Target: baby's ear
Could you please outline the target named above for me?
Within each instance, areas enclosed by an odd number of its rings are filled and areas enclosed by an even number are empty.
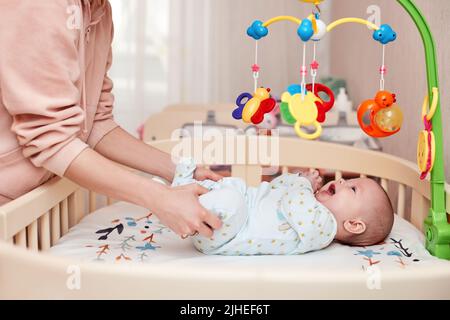
[[[358,219],[352,219],[350,220],[346,220],[344,223],[344,229],[348,232],[352,234],[360,235],[366,231],[366,225],[362,220]]]

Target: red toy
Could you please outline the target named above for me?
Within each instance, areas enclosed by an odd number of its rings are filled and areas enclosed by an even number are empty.
[[[326,119],[326,113],[330,111],[335,103],[335,99],[333,91],[325,85],[318,83],[317,82],[314,86],[314,91],[313,93],[321,100],[316,102],[316,105],[318,110],[318,114],[317,121],[320,123],[324,123]],[[328,96],[329,100],[328,101],[324,101],[320,95],[318,94],[323,93],[324,93]],[[308,91],[312,91],[313,87],[313,84],[309,84],[305,86]]]

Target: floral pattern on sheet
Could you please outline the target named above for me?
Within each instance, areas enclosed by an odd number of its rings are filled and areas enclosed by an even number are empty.
[[[414,252],[409,248],[405,246],[403,239],[390,238],[385,241],[379,244],[374,246],[369,247],[363,247],[357,250],[355,254],[356,256],[360,256],[363,261],[362,268],[365,272],[369,266],[371,267],[387,261],[394,262],[399,268],[404,269],[413,264],[416,264],[420,262],[420,259],[416,258]]]
[[[157,243],[158,238],[160,235],[172,233],[166,226],[162,225],[152,213],[148,213],[147,215],[138,217],[131,217],[119,218],[111,221],[111,226],[106,228],[101,228],[94,233],[101,236],[96,239],[105,243],[98,245],[88,244],[84,247],[95,249],[95,258],[91,259],[94,261],[110,261],[113,259],[117,262],[127,262],[131,261],[138,262],[144,262],[157,250],[161,248],[161,245]]]

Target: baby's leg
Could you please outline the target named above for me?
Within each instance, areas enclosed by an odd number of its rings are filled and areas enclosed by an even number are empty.
[[[228,186],[224,186],[201,196],[200,199],[200,203],[208,210],[212,213],[215,214],[222,220],[223,224],[221,229],[215,231],[212,239],[210,239],[200,236],[193,237],[193,241],[196,248],[200,251],[207,254],[216,254],[221,253],[220,248],[231,240],[235,238],[247,221],[248,214],[245,196],[240,190]]]

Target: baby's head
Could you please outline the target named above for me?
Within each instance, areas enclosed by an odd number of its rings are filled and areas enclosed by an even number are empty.
[[[317,200],[330,210],[335,217],[338,225],[336,237],[336,240],[346,244],[358,246],[368,246],[376,244],[384,240],[390,233],[393,225],[394,217],[393,209],[388,196],[382,187],[372,179],[360,178],[361,179],[346,180],[342,179],[328,183],[319,190],[316,196]]]

